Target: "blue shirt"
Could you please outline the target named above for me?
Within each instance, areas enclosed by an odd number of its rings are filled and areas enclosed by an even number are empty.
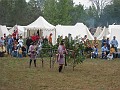
[[[114,45],[114,47],[118,47],[118,41],[114,39],[109,43],[112,45]]]
[[[12,45],[13,43],[13,39],[12,38],[8,38],[8,45]]]
[[[109,51],[107,47],[104,46],[101,48],[102,52],[106,52]]]

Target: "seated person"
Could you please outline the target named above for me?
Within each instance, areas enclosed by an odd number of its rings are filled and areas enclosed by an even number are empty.
[[[103,44],[105,45],[101,48],[102,52],[102,59],[107,59],[107,54],[108,56],[109,51],[107,47],[107,44]]]
[[[18,55],[18,47],[15,43],[14,46],[12,48],[12,55],[13,57],[17,57]]]
[[[23,57],[26,57],[26,47],[24,46],[22,46],[22,53]]]
[[[95,46],[93,46],[93,51],[91,53],[91,60],[93,58],[97,58],[98,56],[98,48]]]
[[[88,54],[92,52],[91,44],[88,38],[85,43],[84,41],[85,48],[85,52],[89,53]]]
[[[110,49],[110,52],[107,56],[108,61],[109,59],[112,60],[115,56],[114,52],[115,54],[115,49],[113,44]]]
[[[21,58],[23,57],[22,53],[22,49],[21,46],[18,50],[18,57]]]
[[[0,57],[4,57],[4,54],[6,51],[5,47],[2,45],[0,45]]]

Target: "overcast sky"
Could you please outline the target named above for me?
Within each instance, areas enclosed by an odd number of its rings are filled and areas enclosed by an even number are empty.
[[[91,4],[92,3],[88,0],[72,0],[76,3],[74,4],[79,4],[79,3],[85,6],[85,7],[89,7]]]
[[[86,7],[89,7],[91,4],[89,0],[72,0],[76,3],[74,4],[79,4],[80,3]],[[25,0],[28,2],[30,0]]]

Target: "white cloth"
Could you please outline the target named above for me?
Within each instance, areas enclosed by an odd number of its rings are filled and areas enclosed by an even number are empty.
[[[21,47],[23,46],[23,39],[19,39],[18,42]]]

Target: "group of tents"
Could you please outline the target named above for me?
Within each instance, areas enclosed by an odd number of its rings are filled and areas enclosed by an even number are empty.
[[[14,27],[8,30],[6,26],[4,26],[0,25],[0,36],[1,38],[4,34],[5,33],[7,35],[12,34],[14,30],[18,30],[18,33],[22,35],[23,37],[24,38],[25,38],[32,35],[33,34],[39,31],[39,34],[45,37],[48,36],[49,36],[50,32],[51,33],[53,34],[52,39],[53,37],[53,44],[57,43],[56,42],[56,38],[57,40],[58,35],[63,36],[63,38],[66,36],[68,36],[68,34],[71,34],[74,39],[76,36],[83,37],[86,35],[88,36],[86,37],[90,40],[94,40],[94,37],[97,37],[98,40],[102,40],[103,36],[109,37],[111,41],[114,35],[115,36],[116,36],[117,41],[118,39],[118,43],[120,43],[120,35],[119,37],[120,29],[120,25],[109,25],[109,27],[108,28],[104,27],[105,28],[99,27],[97,28],[95,33],[96,34],[92,35],[87,27],[87,26],[82,23],[76,23],[76,24],[72,26],[64,25],[57,25],[55,26],[49,23],[41,16],[39,18],[32,23],[26,26],[15,25]],[[120,49],[120,44],[119,47]]]

